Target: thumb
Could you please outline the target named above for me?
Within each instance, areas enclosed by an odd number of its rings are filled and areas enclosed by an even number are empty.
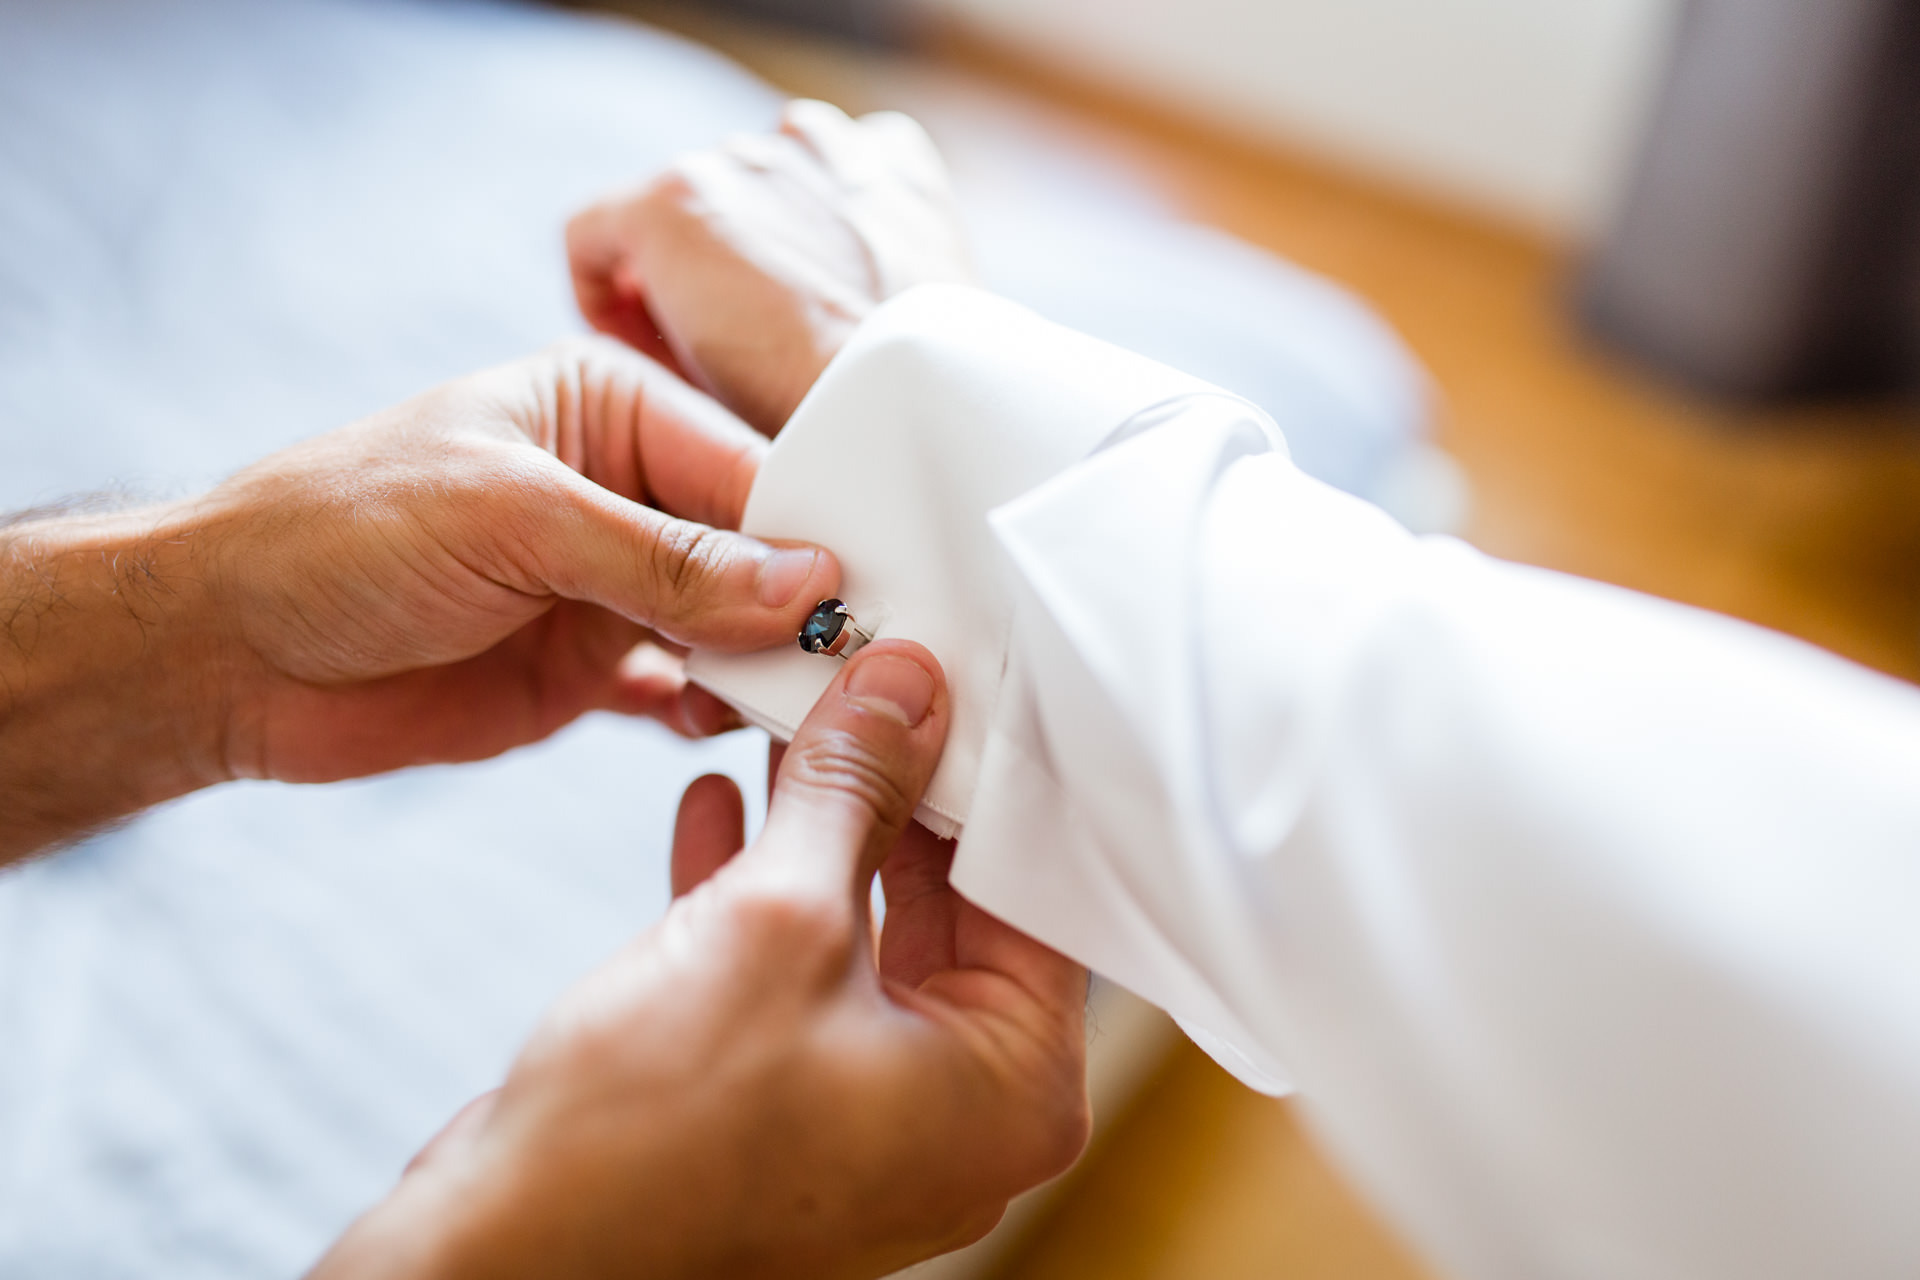
[[[880,641],[860,651],[827,688],[787,749],[775,780],[764,833],[742,860],[779,860],[783,872],[841,893],[852,889],[863,895],[870,879],[907,826],[939,760],[949,721],[948,693],[938,661],[924,647],[905,641]]]
[[[569,472],[560,478],[565,497],[542,506],[540,535],[533,543],[538,572],[553,593],[593,603],[625,616],[680,645],[740,652],[792,642],[816,604],[836,592],[841,571],[832,553],[804,544],[769,544],[748,536],[673,517],[621,497]]]

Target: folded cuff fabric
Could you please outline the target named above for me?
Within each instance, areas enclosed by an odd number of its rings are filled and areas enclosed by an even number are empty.
[[[1251,404],[1189,376],[1059,326],[985,292],[960,286],[928,285],[909,291],[877,310],[824,373],[769,451],[743,516],[742,529],[757,536],[808,541],[835,550],[843,567],[842,597],[860,626],[878,639],[902,636],[926,645],[944,665],[951,691],[952,721],[947,748],[917,816],[942,836],[957,837],[966,823],[1002,684],[1015,597],[1013,573],[988,524],[987,514],[1119,441],[1160,426],[1184,426],[1194,406],[1211,405],[1253,426],[1269,449],[1284,449],[1278,430]],[[837,670],[834,659],[804,653],[798,647],[746,655],[695,654],[688,674],[777,738],[789,740]]]
[[[1164,797],[1153,758],[1117,758],[1149,742],[1177,752],[1191,745],[1165,732],[1186,718],[1177,680],[1139,684],[1165,704],[1139,705],[1116,674],[1098,692],[1077,679],[1143,662],[1195,672],[1190,541],[1201,536],[1211,484],[1238,457],[1286,454],[1282,434],[1262,411],[1237,396],[1062,327],[977,289],[927,285],[881,307],[829,368],[770,450],[742,521],[747,533],[821,543],[840,555],[849,610],[874,637],[903,636],[927,645],[947,670],[953,703],[952,733],[918,817],[939,834],[962,837],[953,877],[963,892],[1018,924],[1043,925],[1049,941],[1166,1008],[1229,1069],[1259,1089],[1281,1091],[1280,1071],[1167,938],[1189,936],[1209,912],[1151,860],[1132,869],[1139,881],[1112,875],[1111,836],[1131,828],[1125,848],[1172,849],[1196,834],[1190,815]],[[834,674],[835,663],[798,650],[692,657],[690,675],[779,739],[789,739]],[[1127,603],[1126,626],[1061,629],[1061,614],[1086,592]],[[1028,555],[1036,537],[1075,562],[1069,581],[1058,581]],[[1053,755],[1060,752],[1087,794],[1112,801],[1082,811]],[[1049,682],[1032,679],[1033,654],[1065,645]],[[1190,913],[1182,929],[1161,918],[1178,904]],[[1102,656],[1107,644],[1130,642],[1139,652]]]

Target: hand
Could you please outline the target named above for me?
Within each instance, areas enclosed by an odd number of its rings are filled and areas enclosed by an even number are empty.
[[[319,782],[426,762],[476,759],[539,738],[591,707],[650,713],[689,733],[714,729],[727,714],[711,696],[685,689],[674,646],[746,649],[791,642],[810,608],[837,587],[838,564],[814,548],[774,548],[732,532],[766,446],[761,437],[660,366],[616,343],[589,338],[456,383],[266,460],[199,499],[140,511],[24,520],[0,529],[0,804],[0,863],[190,790],[239,775]]]
[[[940,156],[917,122],[897,113],[876,113],[855,121],[823,102],[790,103],[776,135],[738,137],[719,148],[687,156],[638,192],[608,200],[575,217],[567,231],[567,245],[578,303],[590,324],[679,369],[767,435],[775,434],[852,331],[879,302],[918,283],[968,279],[963,235]]]
[[[715,726],[726,713],[711,696],[687,690],[676,655],[684,645],[743,650],[790,643],[811,607],[838,585],[838,567],[829,554],[807,547],[774,548],[725,530],[737,524],[765,446],[757,435],[660,366],[616,344],[592,338],[450,384],[357,425],[290,449],[237,476],[199,505],[220,532],[213,552],[224,611],[235,620],[248,659],[236,674],[226,753],[234,774],[316,782],[420,763],[482,758],[542,737],[590,708],[650,713],[689,733]]]
[[[951,850],[909,821],[947,732],[947,694],[931,655],[909,643],[880,641],[856,656],[825,694],[782,759],[763,835],[742,853],[740,796],[725,779],[701,779],[683,800],[672,865],[676,900],[665,919],[559,1001],[532,1038],[501,1089],[470,1106],[417,1159],[391,1197],[348,1232],[315,1276],[735,1277],[873,1277],[973,1240],[992,1227],[1011,1196],[1063,1170],[1081,1151],[1088,1125],[1084,1080],[1084,970],[963,902],[946,883]],[[888,904],[877,953],[867,912],[868,888],[878,868]]]

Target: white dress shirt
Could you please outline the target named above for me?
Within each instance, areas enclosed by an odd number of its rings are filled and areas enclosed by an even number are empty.
[[[1731,620],[1580,580],[1491,560],[1450,539],[1424,539],[1295,469],[1257,409],[1204,391],[1153,407],[1160,374],[1135,370],[1139,392],[1117,395],[1110,363],[1045,356],[1082,347],[1007,305],[950,288],[912,293],[875,317],[789,428],[814,459],[874,455],[873,440],[909,429],[945,441],[898,452],[921,459],[963,440],[1043,439],[1076,386],[1101,411],[1063,438],[1051,477],[960,499],[941,468],[862,469],[859,494],[888,510],[891,532],[829,543],[893,633],[917,638],[915,618],[982,608],[996,623],[981,634],[943,633],[934,651],[964,677],[966,777],[942,808],[962,834],[954,881],[974,901],[1166,1008],[1229,1069],[1269,1091],[1293,1083],[1334,1155],[1441,1270],[1466,1280],[1920,1277],[1920,693],[1805,645]],[[824,684],[833,664],[797,653],[701,666],[723,695],[760,661]],[[912,349],[923,411],[903,425],[879,352]],[[962,557],[967,575],[912,573],[915,545]],[[761,483],[819,485],[826,472],[781,467],[782,437]],[[987,432],[971,410],[985,385],[1002,416]]]

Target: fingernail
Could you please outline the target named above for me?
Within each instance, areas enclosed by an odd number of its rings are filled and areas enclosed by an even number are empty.
[[[876,654],[857,663],[845,686],[845,696],[849,702],[898,721],[909,727],[917,726],[927,715],[933,700],[935,688],[934,678],[923,666],[907,657],[888,654]]]
[[[759,581],[759,598],[762,606],[777,607],[790,603],[810,578],[819,556],[818,550],[801,548],[774,551],[762,564]]]

